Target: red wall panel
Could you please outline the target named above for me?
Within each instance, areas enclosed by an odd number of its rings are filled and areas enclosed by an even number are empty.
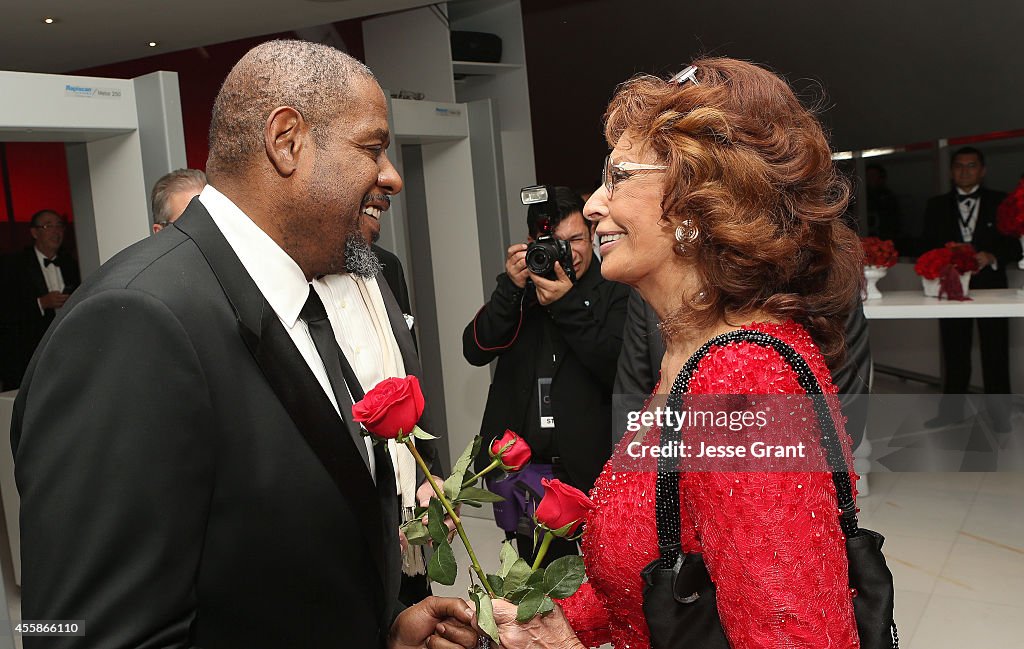
[[[73,221],[72,206],[64,147],[64,143],[34,143],[8,142],[6,146],[7,165],[14,219],[18,222],[28,222],[33,214],[42,209],[53,209],[69,221]]]

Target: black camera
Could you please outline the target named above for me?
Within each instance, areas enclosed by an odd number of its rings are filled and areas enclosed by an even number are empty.
[[[521,200],[523,204],[537,211],[538,235],[527,247],[525,260],[528,268],[533,274],[553,280],[557,279],[554,267],[556,263],[560,264],[568,277],[574,284],[576,279],[573,263],[571,245],[566,241],[555,239],[549,224],[558,216],[558,208],[554,195],[547,186],[537,185],[521,189]]]

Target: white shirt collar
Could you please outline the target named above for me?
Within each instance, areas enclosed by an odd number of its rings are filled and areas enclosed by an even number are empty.
[[[38,262],[43,266],[43,261],[47,258],[37,247],[33,246],[33,249],[36,255]],[[54,259],[57,256],[55,255]]]
[[[956,186],[956,190],[959,195],[967,195],[973,193],[979,189],[981,185],[976,185],[967,190],[964,190]]]
[[[228,198],[208,183],[200,194],[199,198],[253,280],[281,321],[289,328],[294,327],[303,306],[308,296],[309,284],[297,263],[272,239]]]

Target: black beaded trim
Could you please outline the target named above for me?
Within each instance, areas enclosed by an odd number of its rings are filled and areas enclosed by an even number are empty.
[[[839,525],[848,538],[858,535],[858,523],[848,467],[839,442],[836,425],[820,385],[807,363],[789,344],[769,334],[752,330],[736,330],[715,337],[700,347],[685,363],[673,383],[667,402],[668,408],[681,411],[690,380],[697,366],[712,347],[727,345],[734,342],[747,342],[774,349],[790,366],[797,375],[799,384],[811,398],[821,434],[821,442],[831,469],[839,506]],[[678,458],[660,456],[658,462],[658,475],[656,485],[656,516],[662,568],[672,569],[681,553],[680,542],[681,535]],[[682,432],[668,426],[662,433],[662,443],[677,443]]]

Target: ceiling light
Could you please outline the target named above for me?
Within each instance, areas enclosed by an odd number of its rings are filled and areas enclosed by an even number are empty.
[[[158,43],[154,41],[150,41],[148,44],[149,47],[157,47]]]
[[[54,24],[56,21],[56,19],[51,17],[45,17],[41,20],[46,24]]]

